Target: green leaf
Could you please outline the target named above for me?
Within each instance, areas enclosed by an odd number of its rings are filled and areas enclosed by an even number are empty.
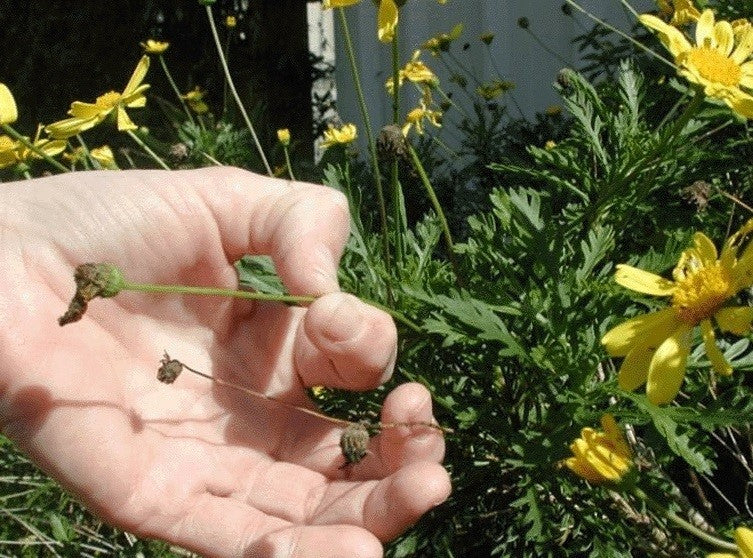
[[[239,282],[242,287],[249,288],[262,293],[273,294],[286,294],[286,291],[277,273],[270,257],[266,256],[245,256],[235,264],[239,277]]]

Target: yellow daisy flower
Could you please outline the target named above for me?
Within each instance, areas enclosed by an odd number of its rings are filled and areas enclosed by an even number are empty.
[[[705,94],[723,101],[737,113],[747,118],[753,118],[753,97],[748,91],[753,89],[753,63],[750,59],[753,52],[753,27],[744,27],[736,33],[729,21],[716,22],[712,10],[704,10],[697,21],[695,32],[695,44],[691,43],[679,29],[650,14],[643,14],[638,18],[646,27],[657,31],[660,40],[673,56],[678,69],[678,73],[694,84],[702,86]]]
[[[437,87],[439,80],[435,73],[424,64],[420,59],[421,50],[415,50],[411,59],[406,63],[404,67],[399,70],[398,77],[400,88],[406,79],[411,82],[430,87]],[[384,85],[390,94],[393,94],[394,90],[393,78],[389,78]]]
[[[136,130],[137,126],[132,122],[125,109],[145,107],[146,102],[145,91],[149,88],[149,84],[142,84],[148,70],[150,60],[148,56],[143,55],[122,93],[111,91],[100,96],[96,99],[95,103],[73,102],[68,113],[72,117],[51,124],[46,127],[47,133],[54,138],[66,138],[78,134],[95,126],[103,121],[115,110],[118,131]]]
[[[9,88],[4,84],[0,82],[0,124],[10,124],[16,121],[18,116],[17,108],[15,100]]]
[[[562,464],[581,477],[594,484],[619,481],[632,467],[632,453],[622,432],[611,414],[604,414],[601,419],[603,433],[588,427],[581,430],[581,437],[575,440],[570,446],[573,456],[562,461]]]
[[[737,544],[739,552],[735,554],[729,553],[712,553],[707,555],[707,558],[753,558],[753,530],[743,527],[738,527],[734,533],[735,543]]]
[[[339,128],[331,127],[323,133],[324,140],[321,145],[321,149],[327,149],[335,145],[346,145],[356,140],[357,138],[357,129],[355,125],[351,123],[352,124],[346,124]]]
[[[154,54],[158,55],[164,53],[171,44],[168,42],[157,41],[152,39],[149,39],[144,42],[141,42],[140,45],[143,49],[145,53],[150,54]]]
[[[10,167],[18,162],[16,152],[18,143],[13,139],[5,134],[0,137],[0,169]]]
[[[203,99],[206,94],[207,93],[198,86],[195,86],[194,89],[183,95],[180,97],[184,99],[193,111],[198,114],[204,114],[209,111],[209,107]]]
[[[673,281],[628,265],[617,265],[615,280],[622,286],[644,294],[671,297],[670,307],[633,318],[615,327],[605,334],[601,341],[612,357],[624,357],[619,373],[618,381],[621,388],[631,391],[645,383],[648,399],[655,404],[671,402],[678,392],[684,376],[694,328],[700,326],[706,353],[715,371],[726,376],[732,372],[731,366],[716,345],[712,317],[721,331],[742,335],[750,331],[753,314],[753,306],[726,306],[727,302],[741,290],[753,286],[753,243],[749,242],[753,224],[753,218],[726,241],[720,257],[712,241],[702,233],[696,233],[693,238],[693,245],[683,252],[673,272]]]
[[[432,110],[422,101],[419,107],[412,109],[406,116],[406,121],[402,128],[402,132],[404,136],[407,136],[411,129],[415,127],[416,131],[419,135],[423,135],[424,131],[424,121],[427,121],[436,127],[441,127],[441,120],[442,114],[440,111]]]

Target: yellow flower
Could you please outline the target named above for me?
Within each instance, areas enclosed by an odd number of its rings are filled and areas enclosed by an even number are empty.
[[[429,109],[426,103],[423,100],[418,107],[410,111],[406,116],[406,121],[402,128],[402,132],[404,136],[407,136],[411,129],[415,127],[416,131],[419,135],[423,135],[424,131],[423,121],[427,121],[436,127],[441,127],[441,120],[442,114],[441,112]]]
[[[707,558],[753,558],[753,530],[743,527],[738,527],[733,534],[739,551],[737,554],[725,553],[712,553],[707,555]]]
[[[124,89],[122,93],[111,91],[98,97],[95,103],[73,102],[68,113],[72,117],[51,124],[46,127],[47,133],[54,138],[66,138],[78,134],[95,126],[103,121],[114,111],[116,112],[117,127],[119,131],[135,130],[137,126],[132,122],[125,109],[145,107],[146,102],[145,91],[149,88],[149,84],[142,84],[149,67],[149,57],[145,54],[137,65],[135,70]]]
[[[618,265],[615,279],[622,286],[644,294],[671,297],[670,307],[633,318],[615,327],[605,334],[601,341],[612,357],[624,357],[618,379],[621,388],[630,391],[645,383],[648,399],[655,404],[669,403],[678,393],[684,376],[694,328],[700,326],[706,353],[713,367],[719,374],[728,375],[733,369],[716,345],[712,317],[721,330],[742,336],[750,330],[753,319],[753,306],[726,306],[727,302],[740,291],[753,285],[753,244],[748,241],[753,228],[753,218],[726,241],[720,257],[712,241],[702,233],[696,233],[693,238],[693,245],[682,253],[673,273],[673,281],[628,265]],[[745,249],[737,255],[745,243]]]
[[[440,81],[434,72],[430,69],[419,59],[422,51],[416,50],[412,57],[398,73],[399,85],[400,87],[406,79],[411,82],[430,87],[436,87]],[[394,86],[392,78],[389,78],[385,85],[389,93],[393,95]]]
[[[108,145],[103,145],[103,146],[91,149],[90,154],[91,158],[95,160],[105,169],[114,170],[118,169],[118,167],[111,149]]]
[[[156,54],[158,55],[164,53],[170,45],[170,42],[165,42],[157,41],[152,39],[148,39],[147,41],[139,43],[143,49],[145,53],[150,54]]]
[[[339,128],[331,127],[323,133],[324,140],[321,145],[321,149],[327,149],[335,145],[345,145],[354,141],[357,137],[357,129],[355,125],[351,123],[352,124],[346,124]]]
[[[643,14],[638,18],[645,26],[658,32],[659,38],[672,55],[678,68],[678,73],[694,84],[702,86],[705,94],[723,101],[737,113],[747,118],[753,118],[753,97],[748,91],[753,89],[753,63],[749,60],[753,51],[753,27],[743,27],[736,33],[731,24],[726,21],[716,22],[712,10],[705,10],[697,20],[695,32],[695,45],[693,45],[679,29],[650,14]]]
[[[398,21],[398,6],[394,0],[379,0],[378,15],[377,14],[378,26],[377,33],[380,41],[385,42],[392,42]],[[342,8],[357,4],[361,0],[323,0],[322,9],[338,8]],[[402,0],[401,4],[406,0]]]
[[[236,27],[237,25],[237,18],[233,15],[228,15],[226,18],[225,23],[226,27],[231,29]]]
[[[670,23],[675,26],[683,26],[698,20],[701,14],[695,6],[692,0],[657,0],[657,5],[659,9],[659,15],[666,20],[670,20]]]
[[[31,159],[41,159],[42,157],[33,150],[20,141],[15,140],[7,136],[0,136],[0,168],[5,168],[18,163],[23,163]],[[60,154],[65,148],[68,143],[64,140],[58,140],[40,139],[42,126],[39,126],[37,130],[36,135],[32,143],[36,149],[51,157]]]
[[[632,453],[623,435],[614,418],[611,414],[604,414],[601,419],[603,433],[588,427],[581,430],[581,437],[575,440],[570,446],[573,456],[562,461],[564,465],[579,476],[594,484],[619,481],[632,467]]]
[[[16,102],[9,88],[4,84],[0,82],[0,124],[10,124],[16,121],[18,116]]]
[[[278,129],[277,132],[278,141],[284,146],[288,146],[290,144],[291,136],[289,129],[284,128],[282,129]]]
[[[185,100],[192,110],[198,114],[203,114],[209,112],[209,107],[203,100],[206,93],[197,85],[194,89],[183,95],[180,96]]]
[[[17,147],[17,142],[8,136],[2,135],[0,138],[0,168],[6,168],[15,164],[18,162],[16,153]]]

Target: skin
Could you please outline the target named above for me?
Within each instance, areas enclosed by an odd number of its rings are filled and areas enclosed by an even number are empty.
[[[389,378],[396,356],[396,330],[390,316],[337,289],[336,270],[348,233],[347,203],[340,194],[322,186],[274,180],[229,167],[186,171],[82,172],[2,185],[0,192],[0,322],[0,428],[42,467],[108,523],[141,536],[163,539],[209,557],[382,557],[382,542],[392,539],[450,494],[449,477],[440,464],[445,450],[441,432],[422,426],[390,428],[371,440],[366,459],[345,469],[338,444],[343,427],[269,401],[252,398],[184,371],[172,386],[157,382],[156,371],[164,351],[192,367],[294,404],[312,406],[304,388],[317,385],[357,390],[371,390]],[[244,254],[270,254],[290,293],[323,295],[307,308],[207,297],[122,293],[111,299],[93,299],[83,320],[60,328],[57,323],[73,293],[73,269],[83,262],[110,262],[121,268],[129,281],[236,287],[237,277],[232,262]],[[386,422],[433,421],[430,394],[419,384],[402,384],[385,398],[381,419]]]

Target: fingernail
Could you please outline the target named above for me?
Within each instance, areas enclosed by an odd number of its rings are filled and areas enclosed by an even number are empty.
[[[320,301],[325,304],[330,304],[329,315],[322,330],[323,335],[329,340],[335,342],[342,342],[353,338],[361,331],[364,326],[364,317],[358,303],[354,297],[346,295],[336,297],[324,298]]]

